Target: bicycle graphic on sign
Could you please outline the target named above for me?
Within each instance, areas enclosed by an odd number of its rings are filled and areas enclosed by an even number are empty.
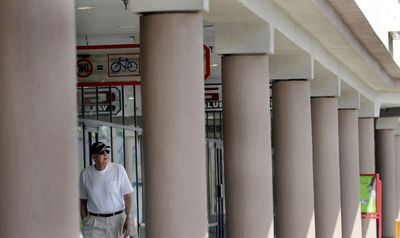
[[[117,73],[121,71],[121,69],[128,70],[131,72],[135,72],[136,71],[138,67],[137,63],[133,61],[128,58],[119,57],[119,59],[118,61],[111,64],[111,68],[112,72]]]
[[[112,55],[108,55],[109,72],[109,76],[112,77],[131,76],[135,76],[139,75],[139,54],[122,54],[124,55],[110,54]]]

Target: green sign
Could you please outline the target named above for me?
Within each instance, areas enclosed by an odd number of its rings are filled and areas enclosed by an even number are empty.
[[[375,176],[360,176],[360,192],[361,212],[364,213],[375,213],[377,212],[376,205],[376,180]]]

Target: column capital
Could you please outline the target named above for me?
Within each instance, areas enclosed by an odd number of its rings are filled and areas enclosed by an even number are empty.
[[[378,118],[376,122],[376,129],[380,130],[383,129],[393,129],[395,134],[396,135],[400,135],[400,117],[380,117],[382,118]]]
[[[167,1],[163,0],[130,0],[129,5],[129,10],[134,13],[138,13],[161,12],[178,12],[183,11],[181,12],[194,11],[209,11],[209,0],[171,0]]]
[[[380,109],[381,105],[379,102],[371,101],[365,98],[366,97],[361,97],[360,108],[359,113],[359,117],[379,117],[380,113]]]
[[[338,108],[341,109],[360,109],[360,93],[356,91],[342,91],[340,96],[338,99]]]
[[[340,79],[338,78],[331,78],[333,79],[325,80],[311,80],[310,83],[311,97],[324,97],[322,96],[331,97],[338,97],[340,94]]]
[[[336,97],[340,96],[341,81],[340,81],[339,77],[327,69],[318,62],[319,61],[314,60],[314,77],[315,79],[310,81],[310,92],[312,97],[321,97],[325,96],[330,97]]]
[[[218,54],[261,54],[259,53],[274,54],[274,28],[270,24],[263,22],[265,23],[247,23],[223,24],[215,25],[215,52]]]
[[[300,55],[274,55],[270,56],[270,76],[271,80],[280,80],[301,79],[314,79],[314,58],[307,54],[302,54]]]

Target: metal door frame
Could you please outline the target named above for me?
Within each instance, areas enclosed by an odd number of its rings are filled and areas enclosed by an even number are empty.
[[[208,193],[208,198],[215,199],[217,209],[216,214],[216,222],[208,224],[209,230],[210,232],[210,228],[215,227],[215,236],[211,236],[214,238],[225,238],[225,225],[226,221],[225,216],[225,201],[224,178],[223,145],[223,141],[220,139],[214,139],[206,138],[207,148],[207,170],[208,192],[209,194],[213,188],[209,187],[212,183],[209,179],[215,179],[215,186],[216,196],[212,198]],[[214,176],[210,177],[210,169],[212,163],[214,164],[215,168]],[[214,151],[213,156],[211,156],[208,150],[210,144],[213,145]],[[208,207],[210,208],[211,201],[208,199]],[[210,219],[210,214],[208,216]]]
[[[134,132],[135,136],[135,148],[136,148],[142,151],[141,143],[138,143],[138,138],[142,133],[142,128],[137,127],[133,126],[129,126],[89,119],[78,118],[78,125],[83,127],[83,155],[84,167],[91,166],[92,162],[91,157],[87,158],[87,150],[91,144],[95,142],[91,140],[90,133],[95,133],[95,141],[98,142],[98,127],[105,126],[114,129],[119,129],[128,130]],[[143,204],[142,204],[139,204],[139,185],[141,185],[143,190],[143,183],[144,179],[143,174],[144,171],[141,171],[142,176],[139,178],[138,163],[139,159],[142,166],[143,164],[142,156],[138,157],[136,149],[135,152],[135,182],[134,187],[136,191],[136,200],[135,204],[136,208],[137,224],[136,222],[138,238],[140,234],[140,228],[146,225],[140,221],[139,206],[140,205],[142,206],[143,215],[144,213]],[[124,163],[126,163],[125,158],[125,150],[124,153]],[[144,199],[143,200],[144,195],[142,193],[142,203],[143,203]],[[88,140],[84,139],[88,135]],[[125,136],[123,142],[125,145]],[[89,164],[85,163],[89,160]],[[111,158],[113,162],[113,155]]]

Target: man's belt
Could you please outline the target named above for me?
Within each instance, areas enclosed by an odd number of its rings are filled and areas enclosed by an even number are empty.
[[[113,213],[101,214],[100,214],[89,212],[89,215],[100,217],[110,217],[121,213],[125,210],[121,210]]]

